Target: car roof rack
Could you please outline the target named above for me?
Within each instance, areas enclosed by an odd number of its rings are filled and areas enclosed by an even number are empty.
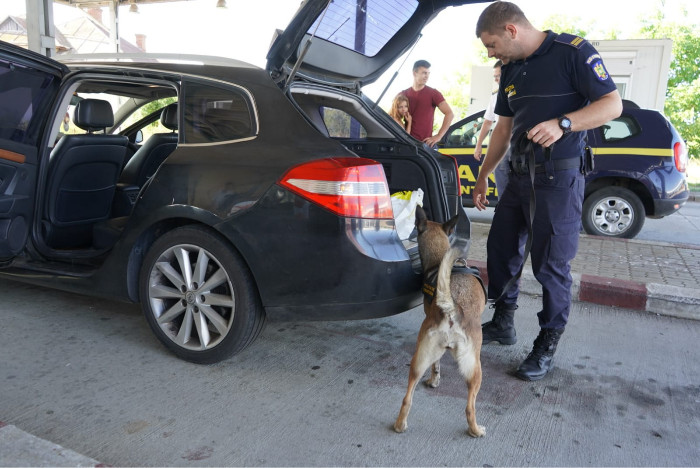
[[[243,61],[235,59],[217,56],[166,53],[162,54],[144,53],[123,54],[111,53],[98,53],[96,54],[69,54],[59,55],[54,58],[58,61],[65,64],[74,64],[81,63],[98,62],[102,63],[106,62],[161,63],[169,63],[203,65],[236,67],[259,68],[259,67]]]

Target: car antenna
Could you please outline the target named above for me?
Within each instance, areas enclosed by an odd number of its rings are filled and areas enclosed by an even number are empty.
[[[405,56],[404,59],[399,66],[383,90],[379,97],[375,102],[373,108],[376,108],[383,97],[390,87],[397,76],[400,70],[403,66],[417,44],[422,37],[421,33],[418,38],[409,51]]]
[[[316,27],[313,32],[309,38],[305,43],[297,60],[291,70],[284,87],[284,92],[287,91],[294,77],[297,73],[306,54],[311,45],[313,39],[316,35],[318,29],[324,18],[329,6],[333,2],[329,2],[325,9],[320,17]],[[341,25],[341,27],[349,20],[349,16]]]

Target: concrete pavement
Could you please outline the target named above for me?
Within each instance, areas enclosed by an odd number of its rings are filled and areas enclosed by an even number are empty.
[[[615,306],[658,314],[700,320],[700,247],[695,245],[622,239],[612,239],[581,234],[577,256],[572,262],[573,296],[575,300],[603,305]],[[472,223],[472,243],[469,253],[469,264],[478,267],[487,281],[486,262],[486,239],[491,225],[482,223]],[[528,294],[540,295],[542,286],[535,279],[528,261],[522,275],[521,290]]]
[[[0,375],[0,466],[121,466],[362,465],[371,466],[446,465],[579,466],[583,465],[694,466],[700,458],[700,361],[697,346],[700,330],[700,320],[700,249],[694,246],[630,240],[612,240],[582,235],[578,255],[573,263],[575,303],[571,321],[556,357],[557,369],[542,382],[524,383],[509,375],[527,353],[535,336],[540,287],[527,266],[522,281],[523,298],[516,319],[520,341],[512,347],[489,345],[483,349],[484,385],[477,401],[479,422],[487,427],[487,436],[479,441],[467,438],[463,412],[465,391],[449,356],[443,359],[443,384],[438,390],[418,389],[407,435],[396,435],[390,430],[404,392],[407,370],[423,311],[419,309],[376,321],[328,323],[272,323],[252,347],[230,360],[214,366],[195,366],[175,359],[158,345],[136,307],[7,282],[2,289],[3,326]],[[470,263],[485,269],[485,241],[489,225],[474,223]]]
[[[408,368],[423,313],[419,308],[385,319],[350,322],[270,323],[252,346],[226,362],[210,366],[195,366],[172,357],[153,337],[137,307],[4,282],[2,298],[3,319],[0,415],[4,421],[51,444],[37,450],[9,451],[0,446],[0,466],[78,466],[84,462],[55,456],[55,445],[110,466],[696,466],[700,457],[700,361],[696,345],[700,340],[700,321],[674,318],[581,302],[574,303],[570,324],[561,341],[552,373],[540,382],[522,382],[511,374],[528,352],[536,333],[540,299],[524,294],[515,318],[519,342],[512,346],[488,345],[482,349],[483,384],[477,400],[477,417],[488,433],[478,441],[466,435],[466,388],[450,355],[442,359],[442,382],[438,389],[417,388],[407,433],[397,434],[391,430],[405,392]],[[15,439],[15,449],[26,441]]]

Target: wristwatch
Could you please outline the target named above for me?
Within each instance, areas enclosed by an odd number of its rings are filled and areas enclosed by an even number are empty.
[[[558,118],[558,124],[564,135],[565,135],[572,132],[572,127],[571,129],[572,124],[570,119],[566,116],[562,116]]]

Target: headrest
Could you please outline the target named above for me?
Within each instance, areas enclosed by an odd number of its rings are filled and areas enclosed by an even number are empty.
[[[161,124],[165,127],[173,131],[178,129],[178,103],[173,103],[163,108],[160,119]]]
[[[95,99],[83,99],[77,103],[74,113],[74,123],[83,130],[90,131],[98,130],[113,126],[114,122],[114,118],[111,106],[108,101]]]

